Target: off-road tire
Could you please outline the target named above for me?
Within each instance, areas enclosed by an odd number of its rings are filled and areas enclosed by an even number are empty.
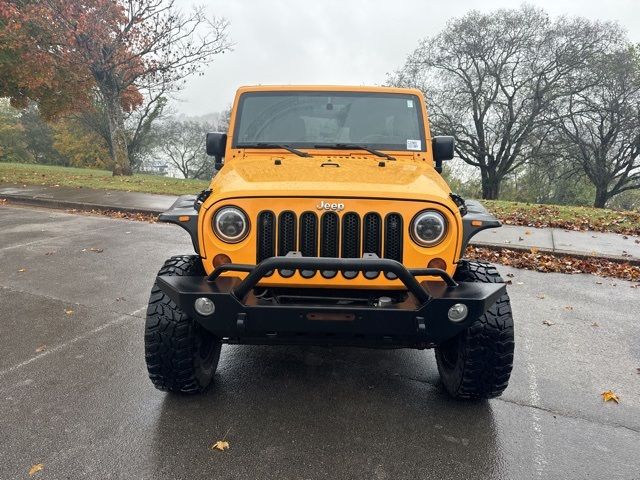
[[[156,388],[167,391],[193,394],[203,392],[210,384],[218,364],[221,347],[219,339],[203,328],[179,309],[175,303],[154,283],[148,305],[145,327],[145,358],[150,379]],[[165,262],[157,275],[200,276],[205,274],[201,260],[198,256],[173,256]]]
[[[481,316],[464,331],[435,349],[436,362],[443,386],[448,393],[455,398],[464,399],[486,399],[500,396],[508,385],[513,363],[514,347],[514,327],[509,297],[505,292],[486,313]],[[464,282],[503,283],[503,280],[495,267],[488,262],[462,260],[454,276],[455,280]]]

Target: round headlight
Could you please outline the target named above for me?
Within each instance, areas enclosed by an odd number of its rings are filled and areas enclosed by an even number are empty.
[[[447,223],[443,215],[434,210],[426,210],[415,216],[412,222],[410,231],[412,239],[419,245],[425,247],[433,246],[439,243],[445,237]]]
[[[225,242],[230,243],[236,243],[241,241],[247,236],[249,229],[249,224],[245,213],[240,208],[228,206],[220,208],[215,214],[213,220],[213,229],[216,236]]]

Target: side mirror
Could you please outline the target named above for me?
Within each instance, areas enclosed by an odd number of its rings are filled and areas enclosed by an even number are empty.
[[[206,152],[209,156],[213,156],[215,158],[214,167],[217,171],[222,167],[223,163],[222,159],[224,158],[225,154],[227,139],[227,134],[215,132],[216,133],[207,133],[206,138]]]
[[[435,136],[432,140],[433,157],[435,162],[435,168],[440,174],[442,171],[442,161],[452,159],[454,155],[454,138],[451,136]]]

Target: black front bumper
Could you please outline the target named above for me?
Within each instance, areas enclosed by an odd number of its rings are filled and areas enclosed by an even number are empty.
[[[257,265],[222,265],[208,277],[176,276],[157,276],[157,284],[187,315],[195,319],[205,328],[229,343],[347,345],[424,348],[436,345],[453,337],[485,312],[505,291],[505,284],[456,283],[444,271],[436,269],[407,269],[397,261],[369,256],[359,259],[319,258],[294,256],[269,258]],[[407,294],[405,300],[385,306],[339,304],[327,296],[306,297],[303,303],[277,303],[255,295],[254,289],[260,280],[274,270],[298,270],[328,270],[393,273],[406,286]],[[208,316],[199,315],[194,308],[194,301],[200,297],[210,298],[215,306],[215,312]],[[456,303],[464,303],[468,309],[468,315],[463,321],[455,322],[448,319],[449,308]],[[249,273],[244,280],[234,277],[220,277],[221,272],[237,271]],[[419,281],[415,277],[438,276],[445,281]]]

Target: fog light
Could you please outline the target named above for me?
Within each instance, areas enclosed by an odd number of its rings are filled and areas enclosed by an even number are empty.
[[[199,315],[206,316],[212,315],[215,311],[215,306],[212,300],[204,297],[200,297],[195,300],[194,305],[195,310]]]
[[[213,264],[214,268],[216,268],[222,265],[232,263],[230,257],[224,254],[219,254],[215,256],[213,260]]]
[[[448,311],[448,317],[451,321],[455,322],[459,322],[463,321],[466,317],[468,313],[468,309],[466,305],[461,303],[455,303]]]
[[[435,268],[443,270],[447,271],[446,270],[447,266],[445,260],[441,258],[435,258],[431,259],[428,263],[427,267],[430,268]]]

